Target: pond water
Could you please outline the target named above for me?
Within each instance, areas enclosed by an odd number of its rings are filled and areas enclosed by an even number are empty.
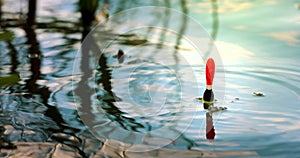
[[[0,157],[30,156],[35,157],[57,156],[74,157],[163,157],[240,157],[297,157],[300,153],[300,126],[299,122],[300,76],[299,52],[300,48],[300,17],[299,2],[295,1],[284,2],[279,0],[257,1],[167,1],[153,1],[149,2],[131,1],[99,1],[99,5],[90,6],[76,1],[38,0],[35,13],[34,1],[19,1],[15,2],[3,0],[1,8],[0,63],[1,108],[0,113]],[[225,111],[209,113],[204,110],[201,102],[195,98],[202,96],[205,89],[205,62],[209,56],[216,60],[216,72],[213,89],[217,100],[215,105],[228,107]],[[89,18],[95,11],[98,15],[96,19],[102,23],[96,27],[96,22]],[[252,92],[262,92],[264,96],[256,96]],[[128,9],[143,6],[157,6],[132,9]],[[81,14],[90,15],[81,19]],[[90,27],[95,27],[89,35]],[[121,49],[125,54],[118,53]],[[212,39],[216,40],[212,46]],[[127,149],[124,153],[120,149]]]

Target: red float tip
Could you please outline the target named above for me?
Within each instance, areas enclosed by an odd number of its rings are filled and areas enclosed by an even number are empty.
[[[206,85],[208,86],[212,86],[215,72],[215,63],[213,59],[211,58],[210,57],[207,61],[206,66]]]

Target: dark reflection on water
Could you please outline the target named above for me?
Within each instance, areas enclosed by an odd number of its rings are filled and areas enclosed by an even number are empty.
[[[56,50],[63,47],[81,41],[66,37],[67,42],[60,45],[55,44],[50,47],[40,48],[42,40],[43,43],[47,38],[40,39],[42,34],[37,34],[37,29],[44,28],[51,33],[51,29],[57,29],[65,35],[69,35],[69,31],[73,33],[72,28],[67,28],[63,32],[59,26],[52,26],[56,23],[48,25],[36,22],[37,0],[29,0],[27,17],[22,24],[19,20],[13,19],[11,21],[1,21],[1,29],[12,29],[23,28],[26,38],[21,51],[19,46],[10,41],[6,42],[9,50],[11,69],[0,68],[9,74],[21,74],[22,82],[16,82],[8,87],[1,87],[1,109],[0,113],[1,121],[1,139],[0,148],[11,149],[16,149],[6,153],[3,151],[3,155],[12,156],[22,154],[23,148],[27,146],[32,148],[31,153],[32,156],[38,153],[42,158],[44,154],[58,155],[63,154],[67,156],[87,157],[98,149],[101,144],[98,140],[93,138],[91,134],[86,130],[79,119],[75,108],[71,109],[67,109],[58,106],[63,103],[54,104],[49,100],[56,100],[54,97],[59,91],[52,91],[54,85],[50,82],[49,86],[44,83],[52,79],[58,80],[61,77],[67,76],[69,74],[60,74],[60,70],[57,71],[54,66],[49,68],[48,63],[54,62],[43,56],[47,53],[40,50]],[[53,57],[53,59],[60,61],[65,54],[75,52],[63,52],[56,57]],[[45,144],[40,150],[35,151],[34,148],[37,145],[43,146],[43,142],[48,142],[54,144]],[[69,148],[56,146],[55,145],[63,144],[69,146]],[[21,38],[20,35],[16,34],[16,38]],[[8,76],[0,79],[9,79]],[[75,29],[78,23],[74,23]],[[26,142],[37,142],[35,144]],[[73,150],[70,154],[68,150]],[[88,32],[86,29],[83,33]],[[54,71],[54,75],[50,73]],[[92,145],[94,149],[91,150]],[[58,68],[63,69],[64,67]]]
[[[29,10],[27,16],[26,24],[24,26],[25,34],[26,32],[27,42],[25,43],[29,44],[29,47],[28,54],[30,58],[30,67],[31,75],[29,79],[25,80],[25,88],[28,89],[29,94],[25,96],[28,97],[32,98],[32,96],[36,95],[40,95],[41,99],[41,103],[43,103],[43,105],[47,107],[47,109],[44,114],[48,117],[53,119],[53,121],[57,122],[57,125],[62,129],[67,128],[62,124],[64,124],[64,120],[61,115],[57,107],[49,105],[48,103],[48,99],[49,99],[52,92],[51,92],[47,86],[36,84],[37,80],[40,79],[42,74],[41,69],[42,55],[40,51],[39,44],[39,43],[36,38],[36,34],[34,28],[33,30],[34,23],[35,25],[36,9],[36,0],[30,0],[28,4],[29,8],[27,9]]]
[[[101,96],[97,96],[99,100],[104,102],[105,103],[101,105],[103,109],[106,113],[108,118],[112,120],[114,120],[118,123],[125,129],[136,131],[138,131],[138,128],[145,128],[142,124],[138,123],[135,119],[126,117],[124,115],[125,113],[119,109],[119,108],[114,105],[116,101],[120,101],[120,98],[117,97],[112,90],[112,85],[111,80],[112,78],[111,73],[112,73],[110,69],[107,65],[107,59],[104,54],[100,56],[99,63],[100,68],[98,70],[101,75],[97,78],[96,79],[96,83],[103,86],[103,88],[107,94],[105,94],[106,97]]]

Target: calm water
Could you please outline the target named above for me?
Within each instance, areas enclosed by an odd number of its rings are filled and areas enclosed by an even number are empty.
[[[85,8],[84,4],[79,5],[77,1],[64,2],[59,0],[45,1],[38,1],[36,13],[27,14],[28,2],[22,1],[13,2],[4,0],[2,4],[0,46],[1,103],[0,120],[0,157],[43,157],[51,155],[61,157],[61,155],[72,157],[100,157],[104,155],[116,157],[166,157],[176,153],[172,157],[264,157],[297,157],[300,153],[299,121],[300,81],[299,57],[300,43],[300,11],[296,0],[288,2],[273,0],[263,2],[257,1],[167,1],[137,2],[109,1],[108,11],[103,7],[106,2],[100,1],[97,8],[98,20],[104,22],[87,37],[92,37],[96,40],[86,40],[82,48],[80,43],[89,30],[88,21],[93,27],[96,23],[85,19],[82,25],[80,8]],[[214,85],[217,106],[226,106],[228,110],[211,114],[203,110],[202,103],[196,100],[205,90],[205,60],[210,56],[215,58],[217,67]],[[178,11],[151,7],[135,9],[125,12],[120,12],[126,9],[150,5],[170,7]],[[213,123],[215,135],[206,135]],[[208,32],[215,41],[215,47],[211,47]],[[117,53],[121,48],[126,54],[119,59]],[[252,92],[262,92],[264,96],[255,96]],[[121,148],[126,148],[127,153],[119,153]],[[105,21],[105,14],[109,14],[111,18]],[[158,149],[158,155],[149,149]],[[37,21],[26,20],[27,16]],[[186,12],[188,16],[179,13]]]

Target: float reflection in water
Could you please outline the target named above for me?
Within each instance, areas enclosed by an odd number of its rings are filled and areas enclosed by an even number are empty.
[[[213,120],[212,113],[208,112],[206,112],[206,139],[210,140],[214,140],[215,138],[215,134],[216,136]]]

